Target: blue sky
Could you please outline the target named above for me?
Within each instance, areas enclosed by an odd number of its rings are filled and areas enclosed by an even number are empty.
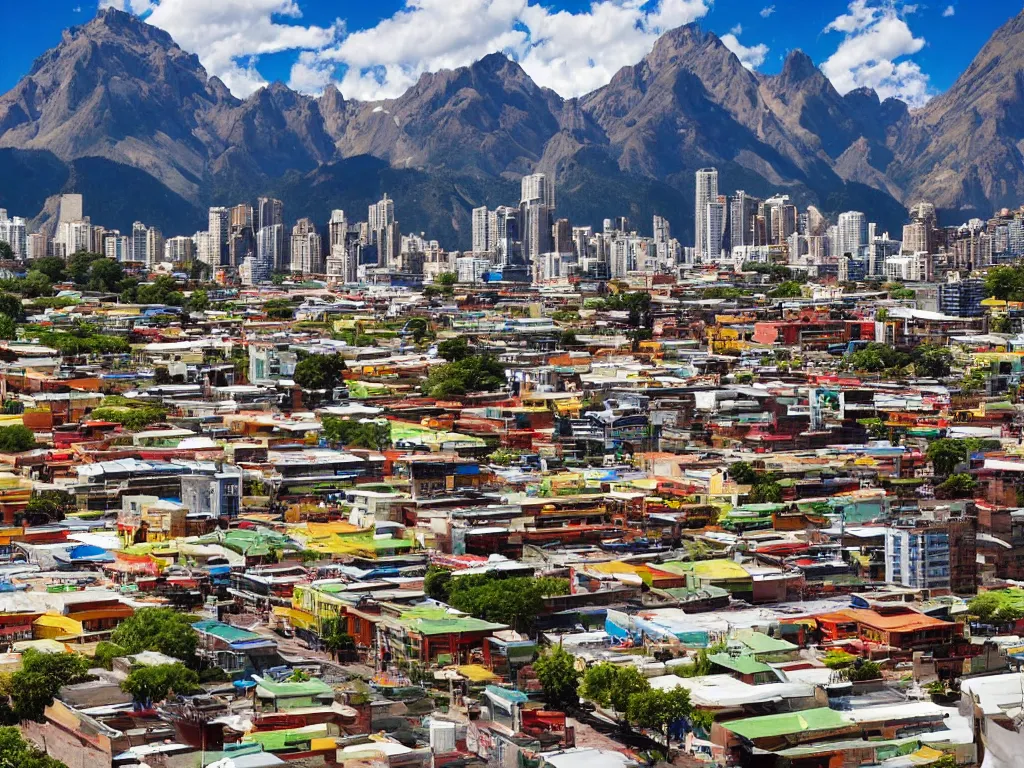
[[[348,97],[367,99],[397,96],[424,71],[467,64],[492,50],[503,50],[516,58],[536,81],[570,97],[603,85],[619,67],[640,60],[663,30],[694,20],[719,35],[749,67],[765,73],[777,73],[788,50],[802,48],[842,92],[865,84],[918,105],[950,86],[997,27],[1021,10],[1021,0],[965,0],[935,3],[870,0],[605,0],[586,2],[578,0],[347,0],[100,0],[100,4],[131,10],[170,32],[183,47],[197,54],[209,72],[220,76],[236,95],[243,97],[267,81],[280,80],[312,94],[334,81]],[[11,3],[5,10],[6,39],[0,50],[0,91],[6,91],[29,69],[34,59],[59,41],[63,28],[88,21],[97,11],[97,0],[48,0],[38,3]]]

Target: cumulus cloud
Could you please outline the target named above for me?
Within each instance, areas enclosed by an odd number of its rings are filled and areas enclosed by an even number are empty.
[[[942,13],[942,17],[951,17],[955,15],[955,9],[953,5],[948,5]]]
[[[147,21],[168,31],[183,48],[197,54],[207,71],[221,78],[232,92],[243,97],[266,83],[257,70],[259,56],[284,51],[296,53],[288,84],[303,92],[317,93],[334,80],[347,98],[372,99],[395,97],[412,85],[425,72],[467,65],[497,50],[517,60],[534,81],[570,98],[606,84],[619,68],[640,61],[663,32],[706,15],[713,0],[595,0],[584,12],[552,11],[535,0],[406,0],[399,10],[370,28],[348,32],[341,20],[328,27],[303,24],[299,0],[100,0],[103,4],[148,14]],[[758,58],[754,47],[751,60]]]
[[[770,48],[765,44],[761,43],[750,47],[747,47],[740,43],[736,35],[731,32],[721,37],[721,40],[725,47],[735,54],[745,68],[753,70],[760,66],[764,62]]]
[[[858,87],[872,87],[881,98],[898,97],[912,106],[921,106],[930,96],[928,77],[915,62],[907,60],[896,61],[920,51],[926,42],[923,38],[915,37],[903,17],[893,5],[873,6],[866,0],[852,0],[845,14],[839,16],[826,26],[825,31],[843,33],[843,39],[836,50],[822,65],[822,70],[842,95]]]
[[[760,14],[761,18],[768,18],[774,13],[776,9],[775,5],[769,5],[771,6],[766,6],[761,9]]]
[[[526,0],[407,0],[403,9],[374,27],[350,33],[335,46],[316,53],[316,66],[323,67],[323,61],[332,61],[345,71],[339,87],[346,96],[362,99],[396,98],[425,72],[467,65],[491,52],[501,51],[517,60],[534,81],[567,97],[581,95],[607,83],[619,68],[636,62],[649,52],[658,36],[668,29],[694,21],[707,13],[711,0],[662,0],[651,5],[635,0],[596,0],[585,12],[554,11]],[[294,73],[305,77],[305,69]]]
[[[101,0],[100,7],[116,7],[145,17],[147,22],[168,32],[182,48],[196,54],[208,72],[219,77],[236,96],[245,97],[266,83],[256,68],[258,56],[285,51],[314,51],[330,45],[337,37],[339,26],[324,27],[303,25],[301,9],[295,0]]]
[[[742,34],[743,28],[741,23],[737,23],[735,26],[730,29],[730,33],[737,36]]]

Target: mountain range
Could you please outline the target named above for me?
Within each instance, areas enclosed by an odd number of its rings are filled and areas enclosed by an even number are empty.
[[[604,217],[626,215],[643,230],[655,213],[666,216],[683,242],[692,241],[694,170],[708,165],[719,168],[719,190],[743,189],[757,197],[786,192],[799,205],[814,204],[827,215],[856,208],[897,235],[909,206],[921,199],[932,201],[950,224],[1024,202],[1024,11],[999,28],[951,89],[915,112],[896,99],[881,100],[868,88],[840,95],[804,52],[791,52],[779,74],[768,76],[747,70],[716,36],[691,24],[666,32],[639,63],[619,70],[607,85],[578,99],[566,99],[534,82],[515,61],[494,53],[466,67],[425,74],[399,98],[377,102],[347,100],[333,85],[314,98],[275,82],[241,101],[164,32],[125,12],[109,9],[64,35],[0,101],[0,208],[35,217],[37,227],[52,227],[59,192],[81,192],[92,220],[125,230],[137,219],[171,234],[187,234],[206,227],[206,208],[271,195],[283,199],[289,220],[308,215],[325,223],[332,208],[344,208],[356,219],[385,191],[393,197],[403,231],[425,231],[449,247],[469,247],[471,208],[518,202],[518,178],[539,171],[555,175],[559,216],[598,227]]]

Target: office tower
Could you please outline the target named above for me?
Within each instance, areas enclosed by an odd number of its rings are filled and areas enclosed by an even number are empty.
[[[705,209],[704,235],[706,248],[704,259],[709,260],[716,260],[720,258],[723,246],[725,227],[726,204],[723,199],[707,202]]]
[[[396,221],[392,221],[384,231],[384,239],[382,243],[382,249],[379,253],[380,263],[391,270],[400,270],[399,264],[401,251],[401,242],[402,238],[400,230],[400,224]]]
[[[91,229],[91,243],[88,250],[91,252],[102,253],[103,251],[103,245],[107,230],[101,226],[93,226]]]
[[[695,222],[695,252],[697,262],[704,262],[710,258],[710,252],[708,240],[706,235],[707,215],[707,205],[718,200],[718,171],[713,168],[704,168],[696,171]]]
[[[320,274],[324,271],[322,261],[322,241],[312,221],[306,217],[298,220],[292,231],[290,252],[291,256],[291,271],[295,273],[308,274]]]
[[[397,261],[399,243],[395,241],[392,249],[388,237],[389,229],[395,222],[395,216],[394,201],[385,194],[379,202],[369,205],[367,218],[368,238],[368,243],[376,247],[377,251],[377,266],[386,266]]]
[[[33,233],[26,236],[26,241],[27,245],[26,254],[26,258],[32,260],[39,259],[47,256],[49,252],[49,238],[43,233]]]
[[[653,239],[656,244],[667,243],[670,238],[670,228],[668,220],[656,214],[653,218]]]
[[[331,251],[337,246],[345,246],[348,233],[348,224],[344,210],[338,209],[332,210],[328,226],[328,246]]]
[[[731,249],[740,246],[755,245],[756,228],[755,226],[759,200],[746,194],[743,190],[738,190],[729,200],[729,245]]]
[[[933,203],[921,201],[912,206],[909,210],[909,215],[911,219],[925,221],[933,228],[938,226],[936,209]]]
[[[254,225],[254,214],[253,207],[244,203],[231,207],[230,212],[229,225],[231,229],[252,228]]]
[[[532,174],[521,179],[521,236],[523,257],[532,267],[535,274],[540,262],[540,255],[553,251],[552,231],[554,207],[554,181],[544,174]]]
[[[492,217],[490,211],[485,206],[472,209],[472,249],[474,253],[490,253],[494,248],[494,236],[491,230]]]
[[[828,221],[820,211],[813,205],[807,207],[807,229],[806,234],[809,236],[824,236],[829,225]]]
[[[1007,251],[1014,256],[1019,256],[1024,254],[1024,222],[1020,219],[1014,219],[1007,224]]]
[[[255,235],[252,226],[243,226],[237,228],[233,227],[229,233],[227,262],[230,266],[238,268],[246,258],[255,255]]]
[[[165,240],[163,252],[163,260],[175,264],[191,263],[195,255],[195,244],[194,239],[186,236],[175,236]]]
[[[132,261],[145,263],[147,260],[146,256],[147,248],[147,226],[141,222],[137,221],[133,223],[132,230],[130,237],[128,252],[128,260]]]
[[[146,238],[146,263],[151,266],[155,264],[162,258],[164,251],[164,238],[160,230],[155,227],[148,227]]]
[[[903,226],[902,237],[902,246],[901,250],[903,254],[926,253],[929,251],[928,242],[928,228],[926,222],[922,220],[917,220]]]
[[[257,229],[261,229],[268,226],[283,225],[283,204],[280,200],[264,197],[259,197],[257,203],[256,212],[257,225]]]
[[[208,230],[210,238],[210,247],[213,253],[214,266],[222,264],[227,254],[228,241],[231,212],[227,207],[210,207],[208,213]]]
[[[867,244],[867,223],[864,213],[857,211],[850,211],[839,214],[837,225],[837,256],[849,255],[858,256],[862,247]]]
[[[102,252],[106,258],[121,262],[134,260],[131,251],[131,241],[128,236],[122,236],[116,230],[107,234],[104,239]]]
[[[10,246],[15,259],[25,259],[27,255],[27,236],[25,219],[21,217],[13,217],[9,218],[5,209],[0,209],[0,242],[5,242]]]
[[[521,204],[531,204],[544,205],[554,208],[555,202],[554,181],[542,172],[522,177],[521,183]]]
[[[60,196],[59,213],[59,223],[71,222],[75,222],[83,220],[83,199],[81,194],[64,194]]]
[[[521,212],[519,208],[501,206],[495,210],[495,220],[494,235],[498,262],[499,266],[522,265],[521,230]]]
[[[253,261],[251,276],[253,285],[268,280],[276,267],[283,259],[284,244],[283,224],[275,224],[259,228],[257,235],[256,255]]]
[[[572,230],[569,219],[562,218],[555,221],[553,227],[553,249],[556,253],[563,254],[572,253],[573,249],[572,242]]]
[[[208,231],[199,231],[194,234],[193,238],[195,245],[195,254],[196,260],[208,266],[212,269],[215,265],[214,261],[215,257],[215,252]]]

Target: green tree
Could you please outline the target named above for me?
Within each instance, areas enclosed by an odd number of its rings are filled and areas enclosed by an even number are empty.
[[[579,343],[576,335],[574,331],[570,329],[568,329],[561,332],[559,340],[559,345],[564,348],[575,347]]]
[[[156,651],[189,663],[193,663],[198,640],[198,635],[191,625],[196,618],[170,608],[156,607],[146,607],[138,610],[115,629],[111,636],[111,642],[121,646],[130,655],[145,651]]]
[[[464,336],[459,336],[442,341],[438,343],[437,348],[438,354],[443,358],[449,362],[457,362],[470,357],[472,353],[467,340]]]
[[[688,692],[685,688],[680,687],[670,690],[653,689],[634,694],[630,699],[627,709],[627,720],[640,727],[653,729],[662,733],[666,748],[669,748],[669,729],[673,724],[690,716],[692,709]]]
[[[21,282],[21,293],[24,298],[35,298],[43,296],[49,297],[52,293],[53,289],[52,283],[47,275],[37,270],[30,270]]]
[[[343,372],[347,369],[343,357],[337,354],[325,355],[314,354],[306,357],[297,363],[293,375],[293,379],[298,386],[306,390],[332,390],[343,382]]]
[[[771,298],[797,298],[802,296],[802,283],[791,280],[784,281],[776,288],[768,293]]]
[[[54,698],[63,686],[83,682],[88,679],[89,664],[85,657],[70,653],[49,654],[30,649],[22,655],[22,668],[11,676],[10,692],[11,698],[11,708],[17,720],[32,720],[41,722],[44,717],[44,710],[52,703]]]
[[[91,415],[94,419],[121,424],[126,429],[130,431],[139,431],[152,424],[164,421],[167,415],[167,410],[161,406],[146,404],[134,404],[130,406],[107,406],[94,409]]]
[[[738,461],[730,465],[728,469],[729,476],[738,484],[743,485],[753,485],[757,480],[758,475],[756,471],[748,462]]]
[[[986,294],[1001,300],[1016,301],[1024,301],[1024,270],[1017,266],[1004,266],[990,268],[985,276],[985,286]]]
[[[0,768],[67,768],[66,764],[50,757],[24,740],[18,727],[6,726],[8,727],[0,727]]]
[[[947,348],[926,344],[915,349],[913,354],[915,371],[920,376],[939,379],[946,377],[950,374],[953,358],[952,352]]]
[[[434,280],[435,285],[450,287],[455,286],[458,281],[457,273],[452,272],[442,272],[437,275]]]
[[[590,667],[586,670],[579,688],[579,695],[593,702],[602,707],[610,706],[612,688],[618,678],[619,666],[608,662],[601,662]]]
[[[337,658],[339,653],[345,651],[352,651],[356,649],[356,644],[354,638],[346,632],[341,620],[336,617],[330,617],[322,622],[321,629],[321,639],[326,650],[331,654],[333,658]]]
[[[448,586],[449,604],[480,619],[507,624],[520,631],[529,631],[543,607],[543,597],[568,594],[568,581],[564,579],[516,577],[504,578],[490,574],[475,574],[460,576],[455,573]]]
[[[581,673],[576,669],[574,657],[559,645],[551,648],[538,659],[533,666],[543,690],[545,701],[554,708],[563,711],[578,706],[579,702],[578,686]]]
[[[26,505],[24,512],[26,518],[38,524],[34,521],[40,521],[44,523],[61,521],[71,512],[76,510],[77,506],[74,497],[65,491],[55,490],[46,490],[35,492]]]
[[[444,398],[479,391],[494,391],[504,388],[507,384],[504,366],[495,358],[489,355],[477,355],[459,361],[433,366],[430,370],[422,388],[425,394],[437,398]]]
[[[852,682],[882,679],[882,673],[880,665],[875,661],[857,659],[851,667],[847,668],[847,679]]]
[[[87,252],[77,252],[68,258],[67,265],[67,275],[75,285],[84,286],[89,282],[90,276],[90,269],[93,262],[104,259],[103,254]]]
[[[749,502],[758,504],[767,503],[778,503],[782,501],[783,495],[782,488],[777,482],[772,481],[768,482],[761,482],[752,486],[748,495]]]
[[[333,416],[324,416],[322,420],[324,437],[331,443],[344,446],[357,447],[375,450],[384,450],[391,446],[391,422],[385,421],[346,419]]]
[[[14,260],[14,254],[12,246],[7,241],[0,241],[0,260],[5,261],[10,261]]]
[[[291,301],[284,299],[273,299],[264,303],[263,308],[268,319],[275,320],[290,320],[294,318],[294,306]]]
[[[972,498],[979,484],[969,474],[963,473],[949,475],[946,480],[935,487],[937,498],[953,499]]]
[[[64,259],[55,256],[51,256],[33,260],[31,263],[32,270],[40,272],[45,275],[51,283],[58,283],[63,282],[66,278],[66,263]]]
[[[188,303],[188,307],[191,312],[201,313],[209,309],[210,303],[207,291],[201,289],[197,289],[191,293]]]
[[[635,667],[627,666],[619,669],[611,688],[609,698],[610,703],[615,711],[625,713],[628,709],[629,701],[634,695],[647,692],[651,687],[646,677]]]
[[[124,278],[124,273],[121,264],[111,259],[101,258],[95,260],[90,264],[88,286],[89,290],[105,292],[116,292],[120,283]]]
[[[35,436],[32,430],[20,424],[17,424],[5,427],[0,427],[0,451],[10,453],[20,453],[31,449],[36,446]]]
[[[870,372],[878,372],[901,368],[910,364],[913,360],[912,356],[906,353],[898,351],[887,345],[873,342],[851,354],[848,359],[848,364],[852,369]]]
[[[108,670],[112,668],[114,659],[118,658],[122,658],[128,655],[123,647],[115,643],[107,641],[101,641],[97,645],[94,655],[94,660],[95,664]]]
[[[428,597],[444,603],[448,603],[450,599],[449,590],[452,578],[452,572],[448,569],[430,565],[427,570],[424,580],[424,591]]]
[[[929,442],[926,452],[926,456],[932,463],[935,476],[940,477],[946,477],[953,473],[956,466],[960,463],[967,461],[968,457],[968,447],[963,441],[949,438],[943,438]]]
[[[185,302],[184,295],[179,289],[177,281],[169,275],[160,275],[151,282],[139,285],[136,290],[135,301],[141,304],[149,304],[173,306],[183,306]]]
[[[171,693],[182,695],[188,695],[200,692],[198,673],[179,663],[137,667],[132,670],[121,684],[121,690],[131,695],[136,702],[143,704],[155,703],[166,700]]]
[[[824,665],[831,669],[843,669],[852,665],[858,657],[842,650],[835,649],[827,651],[823,659]]]
[[[8,293],[0,293],[0,314],[6,315],[12,318],[16,321],[20,321],[24,319],[24,306],[20,298]]]
[[[0,339],[8,340],[12,340],[16,338],[17,326],[15,320],[11,317],[5,314],[0,314]]]

